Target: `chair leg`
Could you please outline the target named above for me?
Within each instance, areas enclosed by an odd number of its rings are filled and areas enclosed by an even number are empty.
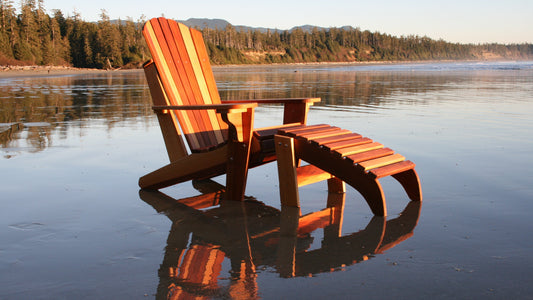
[[[406,192],[409,198],[413,201],[422,201],[422,192],[419,178],[417,172],[413,169],[400,173],[392,175],[402,186]]]
[[[346,192],[345,182],[340,179],[336,177],[331,177],[333,178],[328,179],[327,183],[328,187],[328,193],[337,193],[341,194]]]
[[[282,206],[289,206],[300,207],[298,188],[298,183],[296,169],[297,168],[294,149],[294,139],[289,137],[276,135],[275,138],[275,147],[277,159],[279,182],[280,197]]]
[[[226,186],[226,200],[230,200],[243,201],[244,199],[247,177],[249,161],[249,155],[250,147],[246,143],[236,142],[229,142],[229,156],[227,165]]]

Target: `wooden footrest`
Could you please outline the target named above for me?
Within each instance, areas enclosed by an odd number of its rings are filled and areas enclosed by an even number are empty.
[[[292,140],[287,146],[292,146],[295,160],[301,159],[321,169],[342,180],[357,189],[365,197],[375,215],[385,215],[385,201],[381,187],[377,179],[391,175],[400,182],[411,199],[420,201],[422,197],[418,176],[414,170],[415,164],[381,144],[359,134],[333,126],[322,124],[317,125],[303,125],[279,129],[278,136],[283,136],[287,139]]]
[[[323,124],[306,126],[302,125],[296,128],[280,129],[278,134],[295,138],[298,142],[305,142],[323,150],[328,150],[332,156],[341,157],[349,164],[357,165],[363,171],[368,172],[370,176],[377,178],[388,176],[414,168],[415,164],[411,162],[401,164],[397,164],[406,160],[401,154],[395,154],[393,150],[386,148],[381,144],[359,134],[353,133],[347,130],[336,127]],[[299,152],[296,152],[297,157]],[[372,171],[374,169],[378,170]]]

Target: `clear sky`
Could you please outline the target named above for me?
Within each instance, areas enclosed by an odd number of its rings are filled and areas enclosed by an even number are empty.
[[[49,13],[54,9],[60,9],[65,16],[72,16],[74,11],[78,12],[85,21],[98,21],[104,8],[111,19],[130,19],[137,20],[143,15],[147,18],[163,16],[184,21],[189,18],[211,18],[224,19],[234,25],[287,29],[301,25],[315,25],[325,27],[337,27],[348,25],[364,30],[377,31],[397,36],[416,35],[453,42],[466,43],[533,43],[533,0],[387,0],[320,0],[293,1],[287,0],[253,1],[247,0],[170,0],[86,0],[82,1],[62,0],[44,0],[44,4]]]

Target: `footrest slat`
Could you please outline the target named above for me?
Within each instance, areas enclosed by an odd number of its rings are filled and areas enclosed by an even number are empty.
[[[385,156],[394,154],[393,150],[389,148],[381,148],[383,149],[378,149],[365,152],[357,154],[347,156],[345,159],[351,161],[353,164]]]
[[[391,155],[366,161],[361,162],[357,165],[364,169],[364,171],[368,171],[368,170],[377,168],[382,167],[396,163],[401,162],[405,160],[405,157],[400,154],[394,154],[392,155]]]
[[[372,143],[365,144],[356,146],[338,149],[333,152],[336,156],[341,157],[368,151],[382,148],[385,147],[381,144],[376,142],[372,142]]]
[[[316,138],[322,138],[326,137],[335,136],[339,134],[340,133],[352,133],[348,130],[341,129],[337,127],[332,127],[336,129],[334,129],[325,131],[316,132],[305,134],[298,135],[299,138],[302,138],[306,140],[312,140]]]
[[[371,139],[364,137],[366,138],[359,138],[341,141],[340,142],[328,143],[321,145],[325,148],[330,150],[331,151],[339,149],[344,148],[355,146],[368,143],[371,143],[372,141]]]
[[[279,131],[280,134],[284,134],[290,136],[295,136],[299,133],[304,132],[307,130],[325,128],[330,128],[331,126],[327,124],[320,124],[316,125],[312,125],[304,126],[298,128],[290,129],[283,129]]]
[[[314,138],[311,142],[314,144],[319,145],[323,145],[327,143],[336,142],[338,142],[351,139],[359,138],[363,137],[360,134],[356,133],[349,133],[345,134],[343,133],[339,133],[339,135],[329,136],[331,137],[318,138]]]
[[[371,175],[377,179],[388,176],[400,173],[405,171],[410,170],[415,168],[415,164],[409,160],[405,161],[386,166],[371,170],[368,175]]]

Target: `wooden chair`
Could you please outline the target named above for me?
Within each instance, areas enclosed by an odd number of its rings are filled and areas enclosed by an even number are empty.
[[[205,46],[200,32],[177,22],[163,18],[156,18],[147,22],[142,30],[153,58],[144,65],[145,74],[149,85],[155,110],[160,124],[170,160],[170,164],[140,178],[139,183],[140,187],[146,189],[158,189],[193,179],[209,178],[227,173],[227,199],[243,200],[248,169],[275,160],[273,135],[280,128],[288,128],[305,124],[309,106],[321,99],[316,98],[298,99],[276,99],[241,101],[227,101],[221,103]],[[253,130],[254,110],[258,103],[281,103],[285,105],[283,125],[275,127]],[[188,153],[183,138],[184,136],[191,153]]]
[[[387,148],[376,152],[376,143],[351,132],[327,125],[306,125],[307,114],[310,106],[319,100],[318,98],[247,100],[221,101],[218,92],[201,33],[182,24],[163,18],[156,18],[148,21],[142,30],[152,55],[152,60],[145,63],[144,68],[154,104],[153,109],[157,114],[170,160],[169,164],[140,178],[139,186],[144,189],[158,189],[189,180],[209,178],[226,173],[226,199],[243,201],[248,169],[273,161],[279,156],[278,164],[282,205],[299,206],[298,187],[328,179],[329,192],[344,192],[344,181],[360,191],[375,215],[386,215],[385,197],[377,180],[384,176],[393,175],[403,186],[412,200],[422,200],[419,181],[413,164]],[[274,127],[254,129],[254,108],[261,103],[284,103],[283,124]],[[357,160],[351,156],[357,153],[364,153]],[[308,161],[310,165],[300,166],[300,160]],[[361,144],[371,143],[372,148]]]

